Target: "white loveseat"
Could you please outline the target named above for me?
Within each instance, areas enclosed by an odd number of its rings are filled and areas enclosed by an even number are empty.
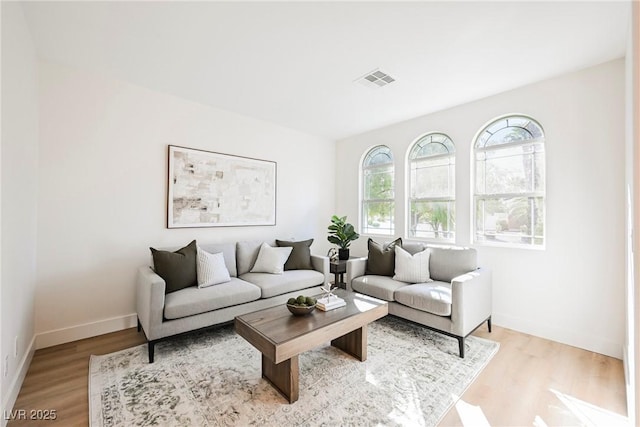
[[[391,277],[378,275],[366,275],[368,258],[348,260],[346,271],[347,289],[387,301],[389,314],[412,321],[457,339],[459,344],[459,354],[462,359],[465,352],[464,339],[486,321],[490,333],[491,329],[492,301],[492,285],[491,270],[477,267],[477,254],[475,249],[454,247],[447,248],[435,247],[427,247],[421,243],[403,243],[402,248],[412,255],[425,249],[431,251],[429,259],[429,271],[432,281],[424,283],[408,283],[395,280]]]
[[[330,280],[329,261],[328,257],[311,255],[312,270],[286,270],[282,274],[254,273],[250,272],[256,261],[262,242],[256,241],[200,245],[200,248],[212,254],[223,252],[225,264],[232,279],[228,282],[204,288],[193,286],[165,294],[166,282],[149,266],[141,267],[138,272],[136,301],[138,320],[138,330],[143,330],[148,341],[149,363],[154,361],[154,346],[159,341],[178,334],[232,321],[236,316],[286,303],[288,299],[302,294],[309,295],[320,294],[321,288]],[[270,246],[275,246],[275,241],[267,242]]]

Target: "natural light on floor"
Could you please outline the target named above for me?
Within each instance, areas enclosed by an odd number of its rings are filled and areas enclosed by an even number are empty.
[[[455,407],[464,426],[472,427],[490,427],[489,423],[480,407],[469,404],[460,399],[456,403]],[[457,396],[453,396],[455,401],[456,398],[457,400]]]
[[[580,425],[592,427],[598,427],[602,426],[613,427],[629,427],[630,425],[628,418],[619,414],[606,410],[553,389],[549,389],[560,401],[576,418]],[[455,406],[461,421],[465,427],[488,427],[491,425],[480,407],[469,404],[459,398]],[[548,425],[541,416],[537,415],[531,424],[536,427],[548,427]],[[452,396],[454,400],[458,399],[457,396]]]
[[[405,389],[403,394],[399,395],[392,411],[388,416],[395,424],[402,425],[409,425],[419,427],[424,427],[425,423],[422,414],[420,399],[418,398],[419,392],[414,383],[405,372],[398,373],[405,378],[404,384],[408,385],[408,389]]]
[[[606,410],[553,389],[549,389],[576,417],[582,425],[589,426],[605,426],[612,427],[625,426],[630,426],[628,418],[610,411]]]

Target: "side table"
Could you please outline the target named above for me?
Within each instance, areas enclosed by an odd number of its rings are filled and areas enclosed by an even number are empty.
[[[334,285],[341,288],[346,289],[346,284],[344,281],[344,275],[346,272],[347,260],[339,260],[335,261],[330,261],[330,273],[333,273],[335,276]],[[353,256],[349,258],[354,258]]]

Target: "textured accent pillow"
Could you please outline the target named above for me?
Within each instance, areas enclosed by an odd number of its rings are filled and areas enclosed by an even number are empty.
[[[310,247],[313,242],[313,238],[308,240],[296,242],[276,240],[277,247],[292,247],[292,251],[284,266],[284,270],[312,270]]]
[[[226,266],[224,256],[222,252],[212,254],[205,251],[198,247],[197,250],[197,261],[196,268],[198,288],[202,288],[228,282],[231,280],[229,272]]]
[[[395,247],[395,273],[393,277],[394,280],[410,283],[420,283],[431,282],[429,267],[430,250],[426,249],[422,251],[412,255],[401,247],[397,245]]]
[[[194,239],[190,244],[174,252],[159,250],[150,247],[154,264],[154,270],[160,277],[164,279],[166,284],[165,293],[170,293],[188,287],[193,286],[197,284],[196,262],[197,254],[197,245]]]
[[[263,243],[261,247],[256,261],[254,266],[249,272],[256,273],[261,272],[275,274],[282,274],[284,270],[284,265],[292,251],[293,247],[270,247],[267,243]]]
[[[366,270],[366,274],[371,275],[394,276],[395,258],[394,246],[402,246],[402,240],[399,238],[384,245],[376,242],[369,238],[368,241],[368,258]]]

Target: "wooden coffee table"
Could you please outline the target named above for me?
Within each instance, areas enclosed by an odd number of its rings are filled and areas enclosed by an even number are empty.
[[[335,293],[347,302],[347,306],[325,312],[318,309],[306,316],[293,316],[284,304],[280,306],[262,310],[244,315],[235,318],[235,331],[255,347],[262,353],[262,377],[266,379],[292,403],[299,399],[299,369],[298,354],[314,348],[328,341],[334,346],[362,361],[367,359],[367,325],[371,322],[388,315],[388,307],[385,301],[352,292],[342,290]]]

